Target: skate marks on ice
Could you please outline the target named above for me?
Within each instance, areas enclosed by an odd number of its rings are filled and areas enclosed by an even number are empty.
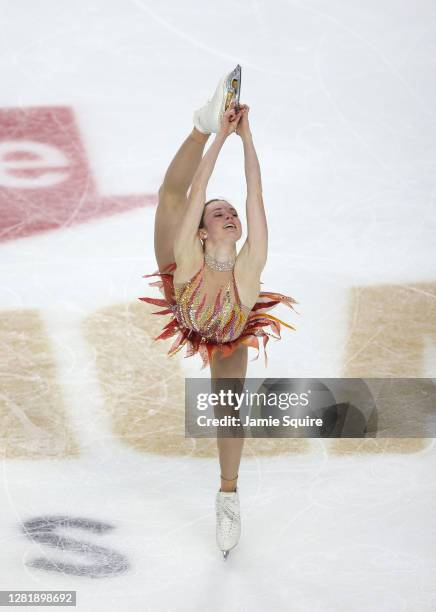
[[[436,283],[409,283],[402,285],[386,285],[355,287],[350,290],[350,299],[347,342],[342,374],[343,377],[403,378],[425,378],[425,354],[427,342],[436,345]],[[331,451],[339,454],[370,453],[409,453],[418,452],[429,446],[431,439],[415,438],[354,439],[337,439],[331,442]],[[382,401],[378,401],[379,413],[378,431],[385,429],[393,430],[394,426],[390,421],[382,419],[395,412],[397,421],[404,423],[413,419],[410,430],[419,428],[425,417],[416,406],[401,401],[391,394],[387,392]],[[411,379],[409,387],[412,394],[415,383]]]
[[[148,205],[157,205],[156,194],[104,196],[99,191],[75,117],[74,112],[70,107],[49,107],[0,109],[0,242],[35,235],[48,230],[62,229],[98,218],[106,217]]]
[[[106,409],[109,413],[113,435],[125,444],[138,451],[169,456],[190,456],[200,458],[216,458],[216,440],[212,438],[185,438],[185,374],[181,366],[183,351],[171,358],[167,354],[171,341],[155,343],[154,339],[162,330],[162,322],[151,315],[156,306],[130,303],[128,308],[115,306],[100,310],[87,317],[82,326],[84,337],[92,348]],[[309,452],[308,440],[254,440],[246,439],[248,455],[274,455],[289,452],[298,453]]]
[[[178,360],[167,356],[168,347],[166,343],[153,341],[162,329],[162,321],[151,314],[157,306],[144,307],[141,303],[111,306],[94,312],[82,322],[83,335],[94,352],[96,368],[104,400],[104,406],[110,417],[113,435],[125,444],[138,451],[169,456],[192,453],[192,445],[184,437],[184,376]]]
[[[32,558],[26,562],[26,566],[48,571],[91,578],[102,578],[114,576],[126,573],[130,568],[129,562],[125,556],[113,549],[95,544],[83,537],[79,539],[70,536],[69,532],[81,531],[85,533],[103,535],[114,529],[113,525],[99,521],[82,517],[71,517],[63,515],[47,515],[28,519],[22,524],[22,530],[26,537],[38,544],[37,552],[43,551],[45,546],[55,549],[54,557],[45,556]],[[70,561],[62,561],[58,554],[64,554]],[[77,557],[77,561],[70,560]]]
[[[350,295],[348,339],[342,374],[345,377],[424,377],[424,357],[425,339],[429,338],[436,344],[436,283],[410,283],[406,285],[385,285],[350,288]]]
[[[162,324],[153,317],[142,304],[116,305],[96,311],[82,321],[83,340],[87,342],[94,362],[80,366],[86,370],[95,369],[103,400],[103,410],[108,412],[111,431],[101,432],[101,436],[112,436],[134,450],[168,456],[195,456],[201,458],[216,458],[216,441],[212,439],[192,439],[184,437],[184,391],[185,379],[179,356],[168,358],[166,343],[156,343],[154,339],[161,331]],[[7,310],[0,314],[0,337],[3,347],[2,358],[3,380],[0,402],[0,452],[4,458],[19,459],[74,458],[81,456],[81,439],[77,437],[77,430],[70,420],[52,344],[55,340],[48,332],[40,312],[33,310]],[[288,451],[301,452],[309,447],[305,440],[250,440],[247,449],[250,454],[273,455]],[[95,399],[88,396],[82,399],[91,405]]]
[[[2,458],[15,459],[32,458],[36,459],[54,457],[73,458],[79,456],[80,450],[69,424],[61,389],[57,376],[57,366],[49,337],[40,314],[37,310],[4,310],[0,315],[0,327],[2,379],[2,388],[0,396],[0,450]]]
[[[111,435],[137,451],[172,456],[194,456],[200,458],[216,458],[216,441],[212,439],[192,439],[184,437],[184,375],[181,353],[171,358],[167,356],[168,344],[155,342],[154,338],[161,332],[162,324],[150,314],[154,307],[131,303],[115,305],[95,311],[82,321],[82,333],[95,358],[94,366],[103,396],[104,409],[110,415]],[[57,379],[56,363],[50,349],[51,339],[37,311],[31,310],[8,310],[0,315],[0,333],[3,346],[4,383],[0,406],[1,452],[7,458],[75,457],[79,455],[80,440],[76,440],[66,414],[61,386]],[[353,290],[349,318],[349,335],[342,377],[391,377],[424,376],[425,341],[435,338],[435,304],[436,286],[431,283],[402,286],[367,287]],[[348,439],[329,440],[329,452],[336,454],[401,452],[408,453],[420,451],[428,445],[427,440],[418,438]],[[266,456],[308,453],[311,447],[309,439],[246,439],[246,456]],[[410,418],[410,410],[403,403],[404,419]],[[390,426],[381,422],[381,428]]]

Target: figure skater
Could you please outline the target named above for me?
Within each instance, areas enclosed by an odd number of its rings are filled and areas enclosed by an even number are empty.
[[[164,298],[143,297],[138,299],[165,308],[153,314],[172,316],[156,340],[177,336],[167,354],[173,355],[186,345],[188,358],[198,353],[203,360],[203,368],[209,365],[213,387],[226,379],[237,379],[243,384],[246,375],[248,346],[256,348],[259,356],[259,337],[263,340],[265,359],[267,365],[266,345],[270,336],[280,339],[280,323],[291,329],[296,329],[267,312],[281,302],[293,309],[294,298],[277,293],[260,291],[260,277],[267,260],[268,229],[262,196],[261,173],[248,119],[249,106],[239,104],[242,67],[238,66],[221,79],[212,98],[194,114],[192,131],[180,147],[168,168],[160,188],[155,220],[154,246],[159,271],[143,277],[159,276],[159,280],[149,284],[159,288]],[[234,433],[217,436],[221,483],[215,499],[217,544],[226,559],[229,551],[239,542],[241,529],[240,508],[237,482],[244,438],[239,426]],[[227,138],[235,132],[242,140],[245,161],[247,237],[240,251],[235,250],[242,233],[241,221],[234,206],[222,197],[206,201],[206,190],[218,156]],[[211,133],[217,134],[203,157],[203,151]],[[264,331],[269,327],[275,334]]]

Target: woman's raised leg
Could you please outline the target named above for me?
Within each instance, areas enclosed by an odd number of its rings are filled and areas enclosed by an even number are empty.
[[[209,134],[203,134],[194,127],[192,131],[182,144],[168,167],[162,184],[159,190],[158,204],[155,218],[154,241],[156,259],[160,271],[174,261],[173,247],[175,234],[179,226],[186,209],[187,199],[187,193],[195,173],[200,163]]]

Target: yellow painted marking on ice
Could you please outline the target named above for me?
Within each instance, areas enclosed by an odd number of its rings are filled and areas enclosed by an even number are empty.
[[[424,360],[425,339],[429,338],[436,342],[436,283],[415,283],[409,284],[356,287],[351,290],[348,339],[341,376],[346,377],[400,378],[425,377]],[[412,453],[422,451],[430,444],[431,438],[407,438],[347,439],[333,440],[330,445],[330,451],[341,454],[368,453]],[[391,430],[392,424],[388,416],[394,414],[395,407],[393,403],[395,398],[387,396],[379,405],[379,428]],[[396,420],[400,422],[412,418],[416,427],[421,426],[423,414],[412,406],[397,408]]]
[[[8,310],[0,313],[0,332],[2,351],[2,376],[0,400],[0,453],[3,458],[20,459],[38,459],[75,457],[79,455],[79,448],[76,444],[65,413],[61,390],[58,385],[56,364],[51,349],[50,340],[40,316],[36,310]]]
[[[111,415],[113,432],[123,443],[140,452],[167,456],[188,456],[194,458],[211,458],[218,460],[216,438],[185,438],[185,417],[184,410],[185,374],[182,367],[182,357],[169,357],[167,353],[172,337],[166,341],[154,341],[167,319],[154,317],[151,313],[156,306],[133,303],[127,307],[123,304],[103,309],[92,314],[83,322],[83,333],[96,354],[96,366],[107,409]],[[288,453],[300,453],[309,447],[305,439],[255,439],[247,438],[244,443],[244,453],[247,457],[276,455]],[[200,369],[202,359],[197,355],[192,358]]]

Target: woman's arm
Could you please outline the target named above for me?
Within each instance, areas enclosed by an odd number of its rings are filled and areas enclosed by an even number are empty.
[[[237,132],[241,137],[243,144],[245,164],[245,172],[247,188],[246,210],[247,222],[247,240],[242,249],[247,250],[247,258],[255,265],[258,270],[262,271],[267,261],[268,241],[268,229],[262,194],[262,184],[260,167],[251,132],[248,122],[248,114],[249,108],[245,104],[242,108],[243,114],[238,126]]]
[[[174,242],[174,252],[176,259],[188,251],[197,237],[198,230],[202,215],[206,198],[206,192],[207,186],[215,166],[218,156],[225,141],[230,134],[235,131],[236,125],[243,111],[237,113],[233,107],[227,110],[223,118],[220,129],[211,145],[203,157],[193,178],[188,197],[187,208]]]

